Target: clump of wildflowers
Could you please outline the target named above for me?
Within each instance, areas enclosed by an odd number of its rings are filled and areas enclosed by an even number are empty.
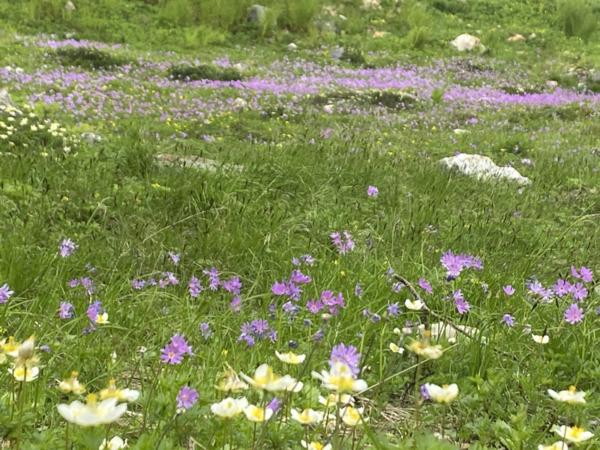
[[[458,277],[464,269],[473,268],[479,270],[484,269],[480,259],[468,254],[460,254],[454,255],[452,251],[450,250],[442,254],[441,263],[447,270],[447,276],[452,279]]]
[[[8,301],[14,292],[15,291],[10,290],[9,286],[5,283],[4,285],[0,287],[0,304],[5,303]]]
[[[331,233],[330,236],[332,240],[333,245],[337,248],[340,254],[344,255],[353,250],[355,246],[355,244],[352,239],[350,233],[344,230],[343,235],[337,232]]]
[[[62,301],[59,310],[59,317],[62,319],[69,319],[74,317],[73,305],[70,303]]]
[[[60,247],[60,254],[62,258],[65,258],[72,255],[78,248],[78,244],[77,246],[70,238],[66,238],[61,242]]]

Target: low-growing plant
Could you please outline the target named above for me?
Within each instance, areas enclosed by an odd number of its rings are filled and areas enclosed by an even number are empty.
[[[230,67],[217,67],[210,65],[201,65],[197,66],[183,65],[174,65],[169,70],[169,76],[175,79],[192,81],[199,80],[224,81],[238,81],[242,79],[242,74],[237,69]]]
[[[587,43],[598,27],[598,16],[595,12],[591,4],[588,0],[558,0],[556,12],[556,16],[558,24],[567,37],[579,37]]]
[[[126,64],[125,60],[106,51],[90,47],[64,47],[56,50],[56,56],[61,62],[63,64],[67,66],[77,66],[88,69],[106,69]]]
[[[287,29],[292,32],[296,32],[305,33],[314,28],[314,20],[320,12],[322,5],[320,0],[284,0],[282,7],[282,11],[279,17],[280,26]]]

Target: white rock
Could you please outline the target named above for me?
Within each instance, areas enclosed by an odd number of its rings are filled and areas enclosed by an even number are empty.
[[[380,6],[379,0],[363,0],[362,4],[362,8],[365,9],[381,9],[381,4]]]
[[[293,43],[290,43],[287,47],[288,50],[291,51],[295,51],[297,49],[297,45],[296,44],[292,42]]]
[[[0,106],[5,107],[2,109],[11,110],[16,110],[18,111],[17,105],[13,102],[7,89],[6,88],[2,88],[1,90],[0,88]]]
[[[71,0],[68,0],[64,6],[64,9],[70,11],[74,11],[76,8],[74,4],[73,4]]]
[[[454,134],[461,135],[459,134],[464,134],[468,133],[468,130],[458,128],[453,130]]]
[[[458,51],[471,51],[478,48],[480,52],[484,52],[485,48],[481,43],[480,39],[472,35],[468,34],[461,34],[451,42],[451,45],[455,47]]]
[[[88,145],[92,145],[96,143],[98,143],[102,141],[102,137],[96,134],[89,132],[85,132],[81,134],[81,138],[85,140],[88,144]]]
[[[546,84],[549,88],[556,88],[558,86],[558,82],[554,80],[548,80],[547,79]]]
[[[507,39],[508,42],[525,42],[526,40],[526,38],[520,34],[517,34],[512,36]]]
[[[489,157],[485,156],[469,154],[460,154],[455,156],[444,158],[439,161],[443,168],[448,169],[455,169],[464,174],[475,177],[480,180],[497,179],[504,179],[516,182],[521,185],[530,184],[531,180],[523,176],[515,169],[511,167],[498,167]]]
[[[238,113],[243,111],[247,109],[248,105],[247,101],[243,99],[238,97],[234,101],[232,105],[232,108],[234,112]]]

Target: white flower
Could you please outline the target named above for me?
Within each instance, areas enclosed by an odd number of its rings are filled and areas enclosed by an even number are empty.
[[[274,374],[272,368],[267,364],[263,364],[256,369],[254,377],[251,378],[240,372],[240,376],[258,390],[277,391],[282,391],[287,390],[298,384],[295,379],[288,375],[281,377]]]
[[[136,401],[140,394],[139,390],[127,389],[118,389],[116,386],[115,380],[110,380],[108,388],[100,391],[100,399],[115,398],[120,401],[132,402]]]
[[[312,441],[308,443],[306,441],[302,440],[301,439],[301,443],[302,447],[307,449],[308,450],[331,450],[333,445],[329,444],[325,445],[318,443],[320,442]]]
[[[107,442],[105,438],[99,448],[99,450],[116,450],[126,448],[128,445],[127,440],[123,441],[123,439],[118,436],[114,436],[111,440]]]
[[[556,391],[549,389],[548,394],[554,399],[558,401],[565,402],[571,404],[586,404],[585,397],[586,393],[582,391],[576,391],[575,386],[571,386],[568,390],[564,390],[557,393]]]
[[[404,348],[402,348],[397,345],[393,343],[391,343],[390,342],[389,347],[392,352],[401,354],[404,352]]]
[[[566,443],[563,442],[563,441],[559,441],[549,446],[541,445],[538,446],[538,450],[569,450],[569,448]]]
[[[455,384],[440,386],[434,384],[426,383],[425,386],[430,397],[435,401],[439,403],[449,403],[455,399],[458,394],[459,390],[457,385]]]
[[[34,381],[38,377],[39,373],[39,368],[34,366],[34,367],[27,368],[23,365],[19,365],[12,369],[8,369],[9,373],[11,373],[17,381],[23,381],[24,378],[26,382]]]
[[[293,408],[290,411],[292,419],[304,425],[313,425],[318,423],[322,421],[323,417],[323,413],[321,412],[315,411],[311,409],[305,409],[304,411],[300,412]]]
[[[327,397],[319,396],[318,399],[320,404],[326,406],[324,407],[330,408],[335,407],[338,403],[343,406],[350,405],[354,405],[354,399],[351,395],[347,394],[338,394],[331,393]]]
[[[230,418],[235,416],[241,413],[248,405],[248,400],[244,397],[240,399],[234,399],[229,397],[218,403],[211,404],[211,411],[216,415],[226,418]]]
[[[304,354],[297,355],[290,351],[291,352],[285,353],[280,353],[277,351],[275,351],[276,355],[280,361],[281,361],[288,364],[299,364],[303,363],[306,358],[306,355]]]
[[[570,442],[575,443],[579,443],[591,439],[594,435],[590,432],[578,427],[566,427],[564,425],[558,428],[554,427],[553,431],[558,434],[558,436]]]
[[[418,311],[416,310],[421,310],[426,305],[420,300],[411,301],[410,299],[406,299],[405,303],[405,307],[408,309]]]
[[[88,394],[86,405],[76,400],[70,404],[59,404],[57,407],[58,411],[67,421],[82,426],[93,426],[111,423],[119,419],[127,410],[127,403],[117,405],[118,400],[115,398],[109,398],[97,404],[97,395],[93,394]]]
[[[321,380],[324,388],[334,390],[338,392],[351,392],[349,391],[359,392],[367,389],[368,385],[364,380],[355,379],[350,368],[342,362],[335,362],[329,372],[322,370],[320,374],[314,371],[312,373],[313,378]]]
[[[244,410],[245,415],[250,421],[255,422],[262,422],[267,421],[271,418],[273,414],[273,410],[269,408],[261,408],[254,405],[248,405]]]
[[[344,423],[348,426],[353,427],[357,426],[360,422],[364,422],[369,419],[363,417],[364,408],[356,408],[348,406],[341,410],[341,417]]]
[[[85,387],[77,380],[78,372],[73,371],[69,379],[61,381],[57,387],[64,393],[73,393],[79,395],[85,392]]]
[[[223,374],[220,384],[215,387],[221,391],[232,392],[236,392],[247,389],[248,385],[239,379],[238,375],[230,368]]]
[[[534,341],[535,342],[541,344],[547,344],[549,341],[549,336],[546,334],[542,336],[532,334],[532,338]]]

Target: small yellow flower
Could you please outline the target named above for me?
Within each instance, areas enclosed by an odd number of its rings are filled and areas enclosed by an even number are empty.
[[[160,184],[158,183],[154,183],[151,185],[153,188],[157,188],[160,187]]]

